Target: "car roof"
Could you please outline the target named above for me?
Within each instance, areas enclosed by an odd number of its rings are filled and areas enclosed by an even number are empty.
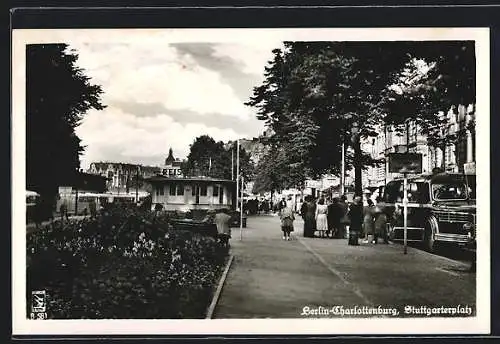
[[[435,182],[440,183],[438,182],[455,181],[463,181],[465,177],[465,175],[460,173],[439,173],[435,174],[425,174],[417,176],[409,177],[408,180],[414,182],[424,182],[428,181]],[[397,178],[392,181],[401,181],[404,179],[402,178]],[[475,177],[475,175],[466,175],[470,177]]]

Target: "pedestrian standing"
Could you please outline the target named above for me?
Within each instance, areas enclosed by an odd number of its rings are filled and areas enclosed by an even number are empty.
[[[374,232],[374,205],[373,201],[369,198],[368,197],[366,201],[367,203],[366,207],[365,205],[363,211],[363,234],[365,239],[362,243],[369,243],[370,241],[373,242]]]
[[[281,228],[283,232],[283,240],[290,240],[290,235],[294,230],[293,226],[293,222],[295,219],[292,206],[286,206],[280,210]]]
[[[377,205],[375,206],[374,217],[374,243],[377,244],[378,242],[378,238],[383,238],[383,242],[388,245],[387,222],[387,216],[385,212],[381,203],[382,201],[381,197],[377,197],[376,202],[377,200]]]
[[[300,198],[298,202],[297,202],[295,207],[295,211],[297,214],[301,214],[301,210],[303,202],[302,198]]]
[[[217,229],[218,236],[217,234],[218,242],[224,247],[229,247],[229,239],[231,238],[231,234],[230,221],[231,217],[228,213],[228,209],[221,209],[215,214],[214,221],[216,225]]]
[[[91,200],[91,202],[89,204],[90,214],[92,218],[95,218],[97,215],[97,207],[96,202],[95,200]]]
[[[324,198],[321,197],[318,201],[318,204],[316,208],[315,216],[316,224],[316,228],[319,232],[320,237],[323,238],[325,237],[328,230],[328,223],[327,218],[328,212],[328,208],[325,202]]]
[[[350,206],[348,215],[350,223],[348,245],[359,245],[359,235],[362,229],[363,223],[363,208],[362,199],[359,195],[354,198],[353,204]]]
[[[345,195],[341,195],[338,205],[339,209],[340,220],[339,229],[339,237],[342,238],[347,238],[347,230],[349,226],[350,222],[349,216],[348,215],[349,207],[347,203],[347,198]]]
[[[344,215],[341,213],[342,209],[340,207],[339,202],[339,198],[335,197],[330,203],[328,206],[328,223],[329,231],[331,235],[332,238],[339,238],[340,236],[340,230],[341,224],[340,226],[341,217]]]
[[[68,219],[68,214],[67,205],[65,201],[64,200],[60,207],[60,213],[61,219],[62,221],[65,217],[67,221]]]
[[[305,197],[305,201],[302,205],[301,210],[301,215],[304,221],[304,228],[303,237],[314,237],[314,233],[316,225],[315,216],[316,209],[316,205],[313,200],[312,196],[308,195]]]

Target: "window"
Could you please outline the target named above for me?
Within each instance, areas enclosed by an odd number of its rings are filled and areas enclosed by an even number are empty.
[[[384,201],[388,203],[394,203],[399,202],[398,197],[399,199],[400,193],[400,188],[402,187],[402,183],[399,181],[395,181],[393,182],[389,182],[386,187],[385,189],[384,196]]]
[[[439,183],[433,184],[432,187],[433,197],[437,200],[463,200],[467,198],[467,189],[465,183],[459,182],[449,181],[451,182]]]
[[[175,196],[176,194],[176,185],[174,184],[170,184],[170,190],[169,194],[172,196]]]
[[[200,196],[207,196],[207,187],[208,186],[204,185],[200,187]]]
[[[159,195],[162,195],[163,197],[164,193],[164,189],[162,185],[160,188],[159,186]]]
[[[217,185],[213,186],[213,196],[215,197],[219,195],[219,186],[215,186]]]
[[[184,195],[184,185],[177,185],[177,195],[180,196]]]
[[[192,196],[195,196],[196,195],[197,185],[192,185]]]
[[[424,204],[430,202],[428,185],[425,183],[419,183],[411,182],[409,183],[408,184],[408,202],[413,203],[417,203]]]

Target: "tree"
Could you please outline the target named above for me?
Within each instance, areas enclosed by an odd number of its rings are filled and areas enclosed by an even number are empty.
[[[393,79],[399,67],[406,58],[400,49],[391,49],[390,43],[326,42],[287,42],[283,51],[275,50],[273,59],[265,70],[265,81],[261,86],[254,88],[254,93],[247,105],[258,107],[258,117],[274,130],[274,144],[282,146],[291,145],[294,154],[290,154],[290,163],[301,168],[305,176],[316,177],[324,173],[339,173],[341,162],[341,149],[342,143],[352,144],[355,152],[354,156],[347,156],[347,166],[355,164],[357,192],[361,194],[361,173],[362,163],[375,164],[360,148],[360,138],[376,134],[375,127],[381,115],[379,104],[385,95],[384,90]]]
[[[459,105],[472,105],[475,110],[475,95],[476,91],[475,80],[475,50],[473,41],[436,41],[434,42],[421,42],[417,45],[408,46],[408,51],[413,58],[407,65],[402,74],[399,84],[391,89],[392,93],[385,104],[387,113],[386,123],[400,125],[406,118],[417,125],[421,134],[425,135],[429,146],[439,148],[445,157],[446,147],[456,143],[460,133],[449,134],[446,129],[449,123],[446,115],[451,110],[454,114]],[[474,136],[475,129],[473,120],[465,130],[470,130]],[[441,166],[445,170],[446,162],[444,158]]]
[[[283,50],[275,49],[273,58],[265,69],[265,81],[254,89],[253,95],[246,104],[258,108],[257,118],[264,121],[275,133],[268,143],[281,147],[289,146],[291,150],[288,160],[291,165],[299,166],[305,176],[313,177],[323,173],[338,173],[341,164],[340,149],[342,142],[353,147],[354,155],[347,157],[346,167],[353,166],[355,171],[355,193],[362,194],[361,168],[379,163],[373,160],[361,150],[360,139],[378,135],[377,128],[382,124],[390,124],[400,128],[409,119],[422,120],[424,133],[436,127],[436,123],[442,123],[436,110],[458,101],[463,103],[472,99],[475,88],[472,82],[474,73],[473,67],[465,67],[461,64],[474,65],[470,60],[473,53],[468,45],[464,48],[462,42],[286,42]],[[424,59],[437,67],[401,95],[395,95],[390,86],[400,83],[405,71],[414,59]]]
[[[85,113],[91,109],[101,110],[105,108],[100,99],[102,92],[101,86],[91,84],[90,80],[76,64],[78,55],[65,44],[38,44],[27,46],[26,55],[27,67],[26,71],[27,83],[26,99],[27,103],[26,122],[26,135],[27,139],[26,154],[26,182],[27,188],[38,191],[46,202],[52,203],[57,192],[57,187],[63,183],[72,183],[80,166],[79,156],[84,150],[80,139],[75,133],[75,129],[80,123]]]
[[[190,146],[190,152],[185,162],[181,166],[184,175],[189,176],[207,176],[216,178],[231,179],[231,149],[234,153],[234,170],[236,170],[236,142],[231,142],[227,145],[220,141],[216,142],[213,138],[207,135],[203,135],[196,138]],[[240,171],[246,181],[252,177],[253,167],[251,163],[249,154],[244,149],[240,147]]]

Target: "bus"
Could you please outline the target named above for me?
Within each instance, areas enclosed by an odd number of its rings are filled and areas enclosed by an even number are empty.
[[[68,215],[87,215],[91,213],[92,204],[95,204],[95,209],[99,209],[107,204],[136,204],[136,197],[135,193],[125,193],[120,194],[116,193],[104,193],[82,192],[78,192],[78,202],[75,202],[76,198],[76,192],[70,192],[72,193],[60,194],[57,203],[57,209],[58,213],[61,213],[61,207],[65,204]],[[138,194],[139,200],[144,199],[148,194],[144,195],[144,191]]]
[[[36,192],[30,190],[26,190],[26,195],[25,193],[26,199],[26,219],[27,223],[32,222],[35,220],[35,210],[38,204],[41,195]]]

